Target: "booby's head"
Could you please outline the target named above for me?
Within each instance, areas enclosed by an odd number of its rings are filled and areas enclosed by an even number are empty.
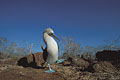
[[[43,32],[46,33],[50,36],[56,38],[57,40],[61,40],[54,34],[54,31],[50,28],[48,28]]]

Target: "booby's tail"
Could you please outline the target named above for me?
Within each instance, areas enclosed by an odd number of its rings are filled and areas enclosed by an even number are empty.
[[[41,42],[41,47],[43,51],[43,58],[44,62],[40,65],[43,67],[46,66],[47,53],[47,49],[46,51],[47,48],[44,48],[42,43]]]
[[[41,47],[44,52],[44,48],[42,43],[41,42]]]

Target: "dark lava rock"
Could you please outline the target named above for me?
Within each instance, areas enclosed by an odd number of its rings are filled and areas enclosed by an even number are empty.
[[[71,64],[71,62],[66,60],[62,63],[64,66],[70,66]]]
[[[74,60],[70,57],[68,57],[67,60],[65,60],[62,64],[65,66],[71,66],[72,60]]]
[[[97,52],[96,54],[96,58],[100,61],[120,61],[120,50],[118,51],[104,50],[105,51]]]
[[[0,60],[2,57],[2,52],[0,50]]]

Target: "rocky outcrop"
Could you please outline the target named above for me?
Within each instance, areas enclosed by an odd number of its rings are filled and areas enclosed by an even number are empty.
[[[96,57],[98,61],[108,61],[112,63],[116,68],[120,68],[120,49],[119,51],[115,51],[106,50],[99,52],[96,53]]]

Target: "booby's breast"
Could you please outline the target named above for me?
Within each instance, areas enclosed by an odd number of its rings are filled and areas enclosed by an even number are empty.
[[[46,46],[48,55],[47,58],[46,62],[51,63],[49,64],[53,64],[58,58],[58,46],[56,41],[50,36],[46,33],[43,34],[45,35],[43,35]]]

